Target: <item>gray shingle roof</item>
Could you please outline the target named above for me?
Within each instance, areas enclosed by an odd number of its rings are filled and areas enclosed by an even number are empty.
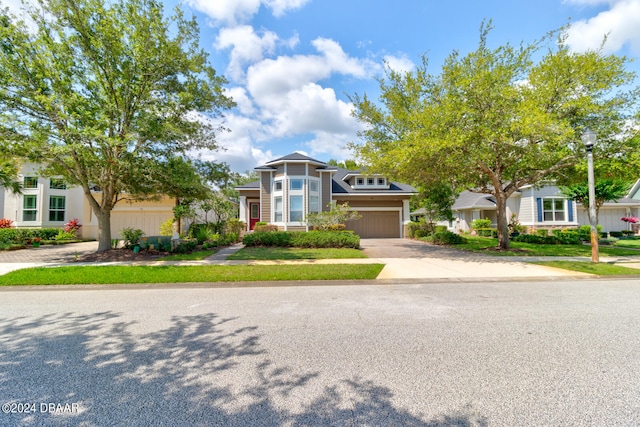
[[[495,200],[493,196],[489,194],[480,193],[476,193],[468,191],[463,191],[456,200],[452,207],[452,210],[470,209],[474,208],[491,209],[496,209],[496,204]]]

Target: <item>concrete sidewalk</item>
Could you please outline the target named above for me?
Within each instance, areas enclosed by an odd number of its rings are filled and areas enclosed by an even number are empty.
[[[391,246],[385,251],[373,246],[376,254],[387,255],[391,252],[399,257],[378,257],[346,259],[294,260],[227,260],[228,256],[242,248],[243,244],[237,244],[223,249],[205,260],[193,261],[156,261],[84,263],[75,262],[81,255],[94,252],[97,248],[97,242],[88,242],[58,246],[43,246],[36,248],[0,253],[0,275],[19,269],[34,267],[76,266],[89,265],[95,266],[134,265],[162,266],[229,265],[338,264],[363,264],[378,263],[386,264],[377,279],[476,279],[480,278],[493,279],[506,279],[556,277],[588,277],[592,275],[532,264],[537,261],[564,260],[590,262],[588,257],[492,257],[466,253],[445,248],[431,247],[424,248],[422,243],[399,241],[404,247],[403,252]],[[600,262],[620,264],[632,268],[640,268],[640,257],[609,258],[603,257]]]

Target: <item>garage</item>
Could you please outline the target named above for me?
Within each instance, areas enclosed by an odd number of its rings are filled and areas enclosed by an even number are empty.
[[[396,211],[363,211],[359,210],[358,213],[362,216],[359,220],[353,221],[349,221],[346,225],[346,229],[352,230],[362,238],[401,238],[400,212]]]

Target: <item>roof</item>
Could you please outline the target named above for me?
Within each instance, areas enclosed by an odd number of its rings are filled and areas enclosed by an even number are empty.
[[[357,190],[351,187],[344,179],[347,175],[358,175],[360,171],[355,171],[338,168],[333,176],[332,185],[332,190],[333,194],[349,194],[356,195],[365,193],[369,195],[372,194],[412,194],[417,192],[415,188],[409,185],[396,182],[389,182],[389,189],[359,189]]]
[[[496,209],[496,204],[495,199],[493,195],[482,193],[478,193],[467,191],[463,191],[458,197],[452,207],[452,210],[475,209]]]
[[[239,186],[233,187],[237,190],[244,189],[244,190],[248,190],[259,189],[260,187],[260,180],[256,180]]]
[[[326,163],[312,158],[307,156],[300,153],[295,152],[295,153],[290,154],[268,162],[263,166],[267,166],[279,164],[287,162],[298,162],[313,163],[322,166],[326,166]]]

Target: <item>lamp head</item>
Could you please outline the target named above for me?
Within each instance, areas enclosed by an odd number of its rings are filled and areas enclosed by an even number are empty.
[[[587,150],[591,150],[595,144],[597,138],[595,132],[594,132],[587,128],[582,135],[581,139]]]

